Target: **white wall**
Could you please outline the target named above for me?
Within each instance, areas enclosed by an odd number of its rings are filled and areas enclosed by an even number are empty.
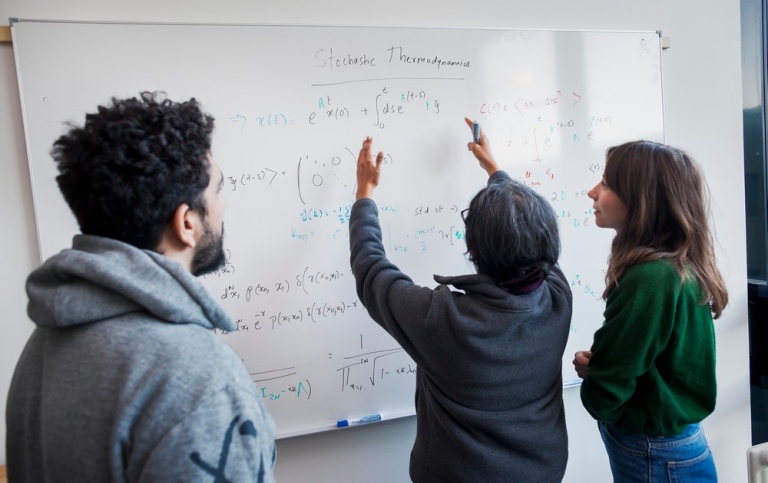
[[[662,54],[666,141],[689,151],[704,167],[711,190],[720,261],[731,295],[731,304],[717,324],[719,397],[716,412],[704,422],[722,482],[746,482],[746,451],[750,444],[748,348],[741,99],[739,0],[678,1],[554,0],[545,3],[501,0],[450,1],[434,0],[390,0],[386,2],[325,0],[288,0],[267,2],[262,0],[137,0],[119,3],[100,0],[1,0],[0,18],[217,23],[358,25],[607,30],[660,30],[671,39],[671,48]],[[4,316],[0,320],[0,408],[2,412],[13,367],[32,326],[25,314],[24,278],[37,264],[37,245],[12,44],[0,44],[0,204],[4,209],[4,234],[0,251],[2,286],[0,301]],[[278,441],[277,476],[281,482],[316,481],[320,482],[407,481],[408,454],[415,432],[413,417],[374,425]],[[608,463],[593,420],[583,410],[576,389],[567,389],[565,396],[570,439],[570,460],[565,482],[611,481]],[[5,462],[5,422],[0,420],[0,464]]]

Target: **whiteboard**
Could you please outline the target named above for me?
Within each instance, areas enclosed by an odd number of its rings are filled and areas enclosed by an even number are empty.
[[[12,27],[41,257],[45,259],[69,245],[78,228],[55,184],[56,169],[48,153],[69,120],[82,125],[84,115],[114,97],[136,96],[141,90],[164,90],[173,101],[194,97],[217,119],[212,152],[225,174],[227,267],[202,280],[238,324],[237,332],[217,334],[239,354],[277,424],[278,438],[334,428],[338,420],[380,413],[386,418],[414,414],[415,365],[396,343],[369,318],[357,298],[349,265],[348,220],[354,199],[356,155],[366,134],[374,137],[374,149],[386,152],[380,187],[375,191],[388,256],[419,284],[434,287],[433,274],[458,275],[473,271],[466,258],[460,212],[488,178],[465,147],[471,136],[462,117],[477,118],[491,140],[495,156],[505,170],[548,198],[559,216],[562,243],[561,267],[572,284],[575,312],[563,363],[564,385],[579,384],[570,364],[574,351],[590,348],[593,332],[602,324],[604,270],[613,231],[595,228],[588,191],[601,177],[606,147],[638,138],[663,141],[660,39],[656,32],[531,31],[418,28],[92,23],[13,20]]]

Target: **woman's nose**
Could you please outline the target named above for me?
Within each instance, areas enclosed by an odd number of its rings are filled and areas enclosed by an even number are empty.
[[[590,199],[596,200],[597,198],[597,191],[599,188],[599,182],[598,185],[594,186],[593,188],[589,190],[587,194]]]

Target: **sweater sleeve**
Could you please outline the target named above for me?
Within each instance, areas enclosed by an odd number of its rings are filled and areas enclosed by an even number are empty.
[[[500,183],[504,181],[510,180],[512,179],[507,172],[503,170],[500,170],[495,173],[489,177],[487,185],[489,186],[495,183]]]
[[[604,325],[595,332],[588,374],[581,385],[581,398],[586,410],[597,420],[616,424],[624,415],[627,407],[636,392],[638,383],[655,369],[654,362],[668,344],[672,333],[680,281],[672,265],[666,264],[644,264],[631,267],[620,280],[617,288],[610,294],[606,305]]]
[[[385,329],[417,363],[421,363],[418,348],[423,348],[431,339],[436,326],[436,317],[429,317],[430,312],[436,309],[436,294],[440,292],[450,292],[447,287],[441,287],[435,290],[415,285],[410,278],[386,257],[378,215],[378,208],[373,200],[366,198],[357,201],[352,208],[350,220],[350,230],[351,266],[355,278],[358,297],[366,308],[371,318]]]

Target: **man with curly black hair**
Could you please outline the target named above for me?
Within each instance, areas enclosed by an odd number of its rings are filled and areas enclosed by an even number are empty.
[[[7,464],[10,481],[227,481],[272,482],[275,459],[275,428],[241,360],[211,329],[235,330],[234,323],[195,277],[217,270],[224,264],[222,174],[210,152],[214,118],[203,112],[195,99],[177,104],[161,93],[143,92],[139,98],[117,99],[86,116],[83,127],[73,126],[54,143],[52,155],[58,166],[57,182],[81,229],[71,247],[50,258],[27,278],[28,314],[36,325],[15,369],[7,402]]]

